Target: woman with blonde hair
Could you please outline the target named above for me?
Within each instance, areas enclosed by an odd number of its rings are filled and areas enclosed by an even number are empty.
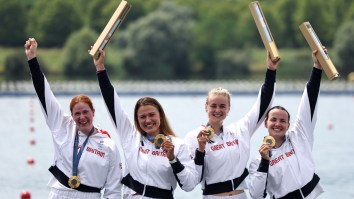
[[[199,170],[201,185],[203,192],[203,198],[207,199],[232,198],[243,199],[247,197],[244,191],[247,187],[244,180],[248,174],[247,165],[250,152],[250,143],[251,137],[257,129],[263,122],[266,112],[271,106],[274,93],[276,71],[279,60],[273,62],[270,58],[270,54],[268,52],[267,60],[268,68],[266,74],[265,81],[261,88],[256,102],[249,112],[240,120],[225,127],[223,122],[229,113],[231,105],[230,100],[230,92],[223,88],[217,88],[210,90],[206,98],[205,109],[208,118],[206,123],[198,127],[186,135],[185,141],[192,153],[196,167],[203,167]]]

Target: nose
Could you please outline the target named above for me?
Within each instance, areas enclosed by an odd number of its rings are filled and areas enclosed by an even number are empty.
[[[84,114],[79,114],[79,119],[84,119],[84,117],[85,119]]]
[[[146,117],[145,122],[147,123],[151,122],[151,118],[150,117]]]
[[[216,106],[215,111],[218,112],[222,111],[222,108],[221,107],[217,107]]]
[[[280,126],[281,125],[280,121],[275,121],[275,126]]]

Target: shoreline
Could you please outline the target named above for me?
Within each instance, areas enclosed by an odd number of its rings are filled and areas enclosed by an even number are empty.
[[[112,81],[112,83],[121,96],[149,95],[160,96],[193,96],[206,95],[211,88],[219,87],[223,87],[229,90],[231,94],[236,96],[241,95],[257,95],[262,81]],[[72,96],[81,93],[93,96],[97,95],[101,95],[97,81],[53,81],[49,82],[52,90],[56,96]],[[6,82],[0,82],[0,97],[9,96],[27,96],[36,95],[31,81],[8,81]],[[354,95],[354,82],[346,81],[333,81],[323,80],[321,83],[321,95]],[[276,88],[276,95],[297,95],[302,94],[305,85],[305,81],[298,81],[277,81]]]

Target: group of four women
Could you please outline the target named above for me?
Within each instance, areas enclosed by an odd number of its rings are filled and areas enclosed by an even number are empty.
[[[110,82],[105,66],[105,51],[100,51],[100,55],[94,62],[100,89],[111,120],[119,139],[117,144],[112,140],[107,132],[95,126],[93,121],[95,110],[89,97],[82,95],[75,96],[70,103],[71,114],[66,114],[55,97],[46,78],[40,68],[37,58],[37,42],[33,37],[26,41],[24,46],[35,90],[39,99],[46,122],[52,134],[54,146],[54,162],[49,170],[53,175],[49,185],[50,189],[49,199],[97,199],[102,197],[111,199],[120,198],[172,198],[177,184],[185,191],[191,191],[200,183],[203,191],[203,198],[208,199],[234,198],[239,199],[248,198],[244,190],[248,188],[252,198],[263,198],[269,193],[270,198],[315,198],[323,192],[314,168],[314,161],[311,154],[313,143],[313,134],[316,121],[317,104],[322,70],[313,53],[314,65],[310,78],[306,85],[298,111],[294,125],[290,131],[290,116],[286,109],[280,106],[271,107],[275,90],[276,70],[280,60],[272,61],[268,52],[265,80],[260,89],[256,102],[248,113],[238,121],[227,126],[222,123],[230,111],[230,93],[224,88],[211,89],[206,98],[205,108],[208,118],[207,122],[188,133],[184,139],[178,138],[171,128],[161,104],[151,96],[138,99],[134,109],[134,122],[130,121],[128,115],[123,109],[118,93]],[[251,137],[263,122],[276,144],[265,142],[259,147],[259,158],[254,159],[248,169],[247,164],[249,159]],[[119,153],[118,143],[125,154]],[[249,184],[245,179],[249,175]]]

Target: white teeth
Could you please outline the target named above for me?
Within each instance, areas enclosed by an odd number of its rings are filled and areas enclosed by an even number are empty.
[[[281,129],[277,128],[273,128],[274,131],[281,131]]]

